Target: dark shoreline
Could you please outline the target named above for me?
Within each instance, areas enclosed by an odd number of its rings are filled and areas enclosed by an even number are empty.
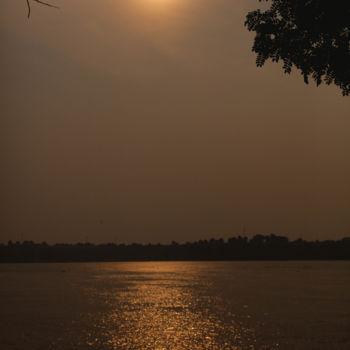
[[[321,260],[325,261],[350,260],[350,238],[346,238],[336,241],[307,241],[300,239],[291,242],[287,237],[271,235],[257,235],[250,239],[241,236],[229,238],[228,240],[218,239],[202,240],[194,242],[188,242],[181,244],[174,242],[170,244],[116,244],[112,243],[102,244],[81,243],[73,244],[59,244],[49,245],[45,242],[41,243],[35,243],[31,241],[18,242],[14,243],[10,241],[6,244],[0,244],[0,263],[58,262],[93,262],[168,261],[310,261]]]
[[[264,259],[256,260],[258,259],[232,260],[195,260],[191,260],[189,259],[185,260],[181,259],[177,260],[173,259],[174,260],[157,260],[153,259],[149,260],[144,259],[144,260],[139,259],[139,260],[134,259],[132,260],[69,260],[47,260],[49,261],[42,260],[38,261],[32,260],[20,261],[22,260],[10,261],[0,261],[0,265],[13,264],[55,264],[84,263],[106,263],[129,262],[327,262],[325,261],[334,262],[341,262],[350,261],[350,258],[346,258],[344,259],[283,259]]]

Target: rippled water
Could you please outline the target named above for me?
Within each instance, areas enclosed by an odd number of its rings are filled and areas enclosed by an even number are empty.
[[[254,349],[350,349],[350,262],[140,262],[122,263],[23,264],[0,264],[0,348],[5,349],[200,349],[233,349],[237,350]]]

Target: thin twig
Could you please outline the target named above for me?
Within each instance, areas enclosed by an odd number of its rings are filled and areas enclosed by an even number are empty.
[[[56,8],[58,9],[59,7],[43,1],[39,0],[31,0],[33,1],[46,6]],[[27,4],[28,12],[27,18],[28,17],[29,19],[31,12],[30,0],[26,0]]]
[[[60,7],[47,3],[40,0],[32,0],[34,1],[41,4],[51,7],[55,8],[59,8]]]
[[[30,5],[29,0],[25,0],[27,1],[28,13],[27,17],[29,18],[30,17],[31,9]]]

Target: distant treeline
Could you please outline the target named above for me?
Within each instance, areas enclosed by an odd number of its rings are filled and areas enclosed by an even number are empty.
[[[112,243],[95,245],[90,243],[64,244],[49,245],[45,242],[41,243],[34,243],[33,241],[15,242],[10,241],[6,244],[0,244],[0,262],[68,262],[91,261],[118,261],[183,260],[337,260],[350,259],[350,237],[335,241],[331,240],[323,241],[306,241],[302,239],[291,241],[286,237],[272,234],[268,235],[256,235],[250,239],[241,236],[229,238],[228,240],[220,239],[201,240],[182,244],[175,242],[168,244],[116,244]]]

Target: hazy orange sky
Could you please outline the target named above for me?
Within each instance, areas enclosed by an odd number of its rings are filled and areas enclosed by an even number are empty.
[[[262,69],[255,66],[255,55],[251,51],[253,36],[243,25],[246,13],[260,5],[256,0],[58,0],[60,11],[33,4],[31,19],[27,21],[25,1],[2,0],[0,6],[1,66],[1,168],[0,177],[1,195],[0,242],[12,239],[58,242],[90,241],[95,242],[165,242],[227,237],[242,233],[244,223],[247,235],[272,232],[293,238],[318,239],[336,239],[350,235],[350,97],[342,97],[339,88],[305,85],[299,73],[284,75],[280,65],[268,64]]]

